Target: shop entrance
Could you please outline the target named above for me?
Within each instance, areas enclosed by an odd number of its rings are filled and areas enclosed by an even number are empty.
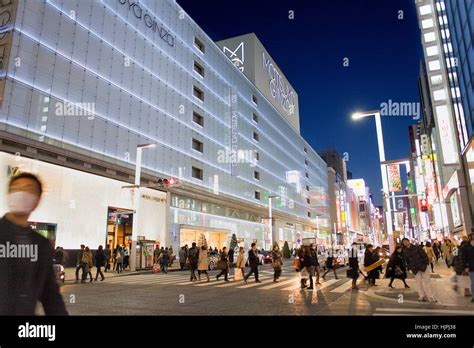
[[[106,245],[108,245],[112,253],[115,247],[118,245],[126,246],[130,251],[132,233],[133,219],[133,211],[127,209],[123,209],[119,208],[110,207],[108,208],[107,223],[107,230]]]
[[[188,245],[189,248],[195,241],[198,246],[202,246],[205,240],[207,248],[212,247],[213,248],[222,249],[222,247],[227,246],[228,247],[230,232],[229,230],[222,230],[204,227],[194,226],[180,225],[180,246]]]

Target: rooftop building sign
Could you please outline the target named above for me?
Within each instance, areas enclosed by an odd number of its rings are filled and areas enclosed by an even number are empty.
[[[217,42],[217,44],[238,69],[244,73],[247,77],[260,91],[280,113],[295,129],[299,134],[299,114],[298,95],[257,37],[254,33],[244,35]]]

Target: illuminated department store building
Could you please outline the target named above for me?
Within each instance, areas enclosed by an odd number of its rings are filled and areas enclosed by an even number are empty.
[[[39,1],[14,0],[0,9],[10,19],[3,27],[2,49],[0,133],[0,175],[2,183],[20,170],[39,173],[47,191],[39,208],[31,217],[32,224],[57,246],[75,250],[83,243],[96,250],[97,245],[127,243],[132,239],[132,223],[135,204],[133,190],[129,186],[134,182],[137,145],[156,144],[155,148],[143,149],[137,238],[176,248],[205,236],[209,245],[219,247],[230,244],[231,235],[235,233],[240,244],[247,247],[254,241],[267,250],[274,241],[295,246],[305,238],[318,238],[319,244],[328,242],[327,165],[300,134],[298,95],[255,35],[250,34],[216,43],[172,0],[154,1],[109,0]],[[181,184],[165,190],[157,187],[156,181],[164,177],[176,177]],[[0,214],[6,211],[6,185],[0,185]],[[269,197],[272,202],[273,228],[271,236],[269,221]]]

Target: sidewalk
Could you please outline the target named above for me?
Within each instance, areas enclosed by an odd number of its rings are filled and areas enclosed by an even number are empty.
[[[447,306],[468,307],[474,309],[474,304],[471,303],[471,296],[467,297],[464,296],[464,290],[458,289],[457,291],[453,289],[454,284],[451,279],[454,272],[453,268],[448,268],[444,262],[440,258],[439,262],[434,264],[434,273],[431,273],[431,282],[437,301],[436,305]],[[389,279],[383,278],[385,274],[381,274],[381,279],[377,280],[378,287],[369,287],[366,293],[367,296],[378,299],[399,303],[403,300],[403,303],[413,303],[420,304],[418,297],[417,286],[413,275],[410,271],[407,282],[410,287],[409,289],[405,289],[401,280],[395,279],[393,283],[394,289],[388,288]]]
[[[111,278],[119,276],[129,276],[141,274],[149,274],[153,273],[153,269],[145,270],[132,271],[128,268],[119,274],[115,271],[110,270],[107,272],[102,271],[104,274],[105,278]],[[75,281],[75,273],[76,267],[66,267],[65,270],[65,281],[66,283]],[[170,268],[168,266],[168,272],[180,271],[180,263],[175,261]],[[92,276],[95,278],[97,270],[96,266],[92,270]],[[81,277],[82,273],[80,270],[79,277]],[[100,280],[100,274],[99,277]]]

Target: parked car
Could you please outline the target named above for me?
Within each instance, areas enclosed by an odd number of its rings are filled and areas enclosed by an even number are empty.
[[[273,259],[272,257],[272,253],[267,251],[263,253],[263,262],[266,263],[271,263]]]
[[[208,256],[209,270],[212,270],[217,269],[217,262],[218,262],[220,258],[220,254],[217,252],[213,251],[211,252],[210,252]]]

